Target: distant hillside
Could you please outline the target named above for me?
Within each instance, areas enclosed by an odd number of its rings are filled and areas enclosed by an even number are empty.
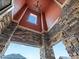
[[[68,57],[60,56],[59,59],[71,59]]]
[[[4,59],[26,59],[26,58],[19,54],[9,54],[11,55],[7,55],[2,58]]]

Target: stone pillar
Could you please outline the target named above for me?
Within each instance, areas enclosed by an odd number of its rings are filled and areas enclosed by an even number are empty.
[[[47,35],[45,34],[43,34],[42,39],[42,45],[40,51],[41,49],[40,54],[41,58],[39,59],[55,59],[54,53],[52,49],[52,45],[51,47],[50,44],[48,42],[49,39]]]
[[[72,59],[79,59],[79,43],[78,39],[74,37],[70,37],[69,39],[64,40],[64,43],[69,54],[71,58]]]
[[[11,38],[11,36],[17,24],[13,22],[11,23],[10,24],[7,28],[3,29],[5,30],[0,34],[0,57],[3,56],[7,48]]]
[[[8,47],[8,42],[10,37],[12,33],[14,28],[15,28],[16,24],[17,23],[14,23],[10,20],[12,20],[12,11],[9,11],[9,12],[1,16],[0,14],[0,57],[2,57],[3,56],[5,52],[7,47]],[[4,0],[0,0],[0,4],[1,5],[1,3],[3,3]],[[5,6],[1,7],[1,6],[0,7],[0,9],[4,7]],[[5,1],[6,1],[7,0],[5,0]],[[11,22],[12,22],[12,23],[11,24]],[[2,1],[2,2],[1,2],[1,1]]]

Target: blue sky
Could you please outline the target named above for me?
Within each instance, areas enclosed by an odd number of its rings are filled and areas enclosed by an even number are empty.
[[[37,24],[37,16],[33,14],[30,14],[29,18],[28,16],[28,22],[29,22],[33,24]]]
[[[5,54],[5,55],[12,54],[20,54],[28,59],[40,59],[40,48],[38,48],[27,46],[14,43],[10,43],[10,44]],[[58,56],[65,56],[69,57],[69,56],[66,50],[64,44],[63,46],[63,42],[61,42],[59,43],[53,47],[54,49],[54,51],[56,59],[60,57]]]
[[[5,55],[12,54],[20,54],[28,59],[40,59],[40,49],[38,48],[31,47],[23,45],[11,43],[8,48],[5,54]]]
[[[65,47],[63,43],[64,42],[60,42],[53,47],[55,53],[56,59],[57,59],[61,56],[64,56],[69,57],[68,52],[67,52]]]

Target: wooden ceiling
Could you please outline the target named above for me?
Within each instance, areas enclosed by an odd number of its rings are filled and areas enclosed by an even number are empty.
[[[46,11],[49,6],[53,3],[53,0],[26,0],[26,3],[30,9],[35,10],[36,10],[37,2],[38,1],[39,1],[38,4],[40,7],[41,12],[42,11]]]
[[[17,23],[18,23],[19,20],[21,20],[19,23],[19,24],[21,27],[32,31],[41,33],[43,31],[48,31],[48,29],[50,29],[52,25],[56,23],[58,21],[56,21],[59,16],[60,18],[61,12],[61,7],[57,4],[55,0],[15,0],[14,2],[14,6],[15,8],[13,10],[13,21]],[[33,13],[37,15],[38,16],[38,20],[36,25],[34,25],[30,23],[26,20],[28,20],[28,17],[30,13]],[[64,3],[63,1],[65,0],[58,0],[56,1]],[[40,7],[40,11],[37,11],[37,9],[39,9]]]

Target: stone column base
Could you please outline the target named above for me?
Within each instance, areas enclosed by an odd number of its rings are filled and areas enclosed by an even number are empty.
[[[79,59],[79,56],[74,56],[72,57],[70,58],[72,59]]]

